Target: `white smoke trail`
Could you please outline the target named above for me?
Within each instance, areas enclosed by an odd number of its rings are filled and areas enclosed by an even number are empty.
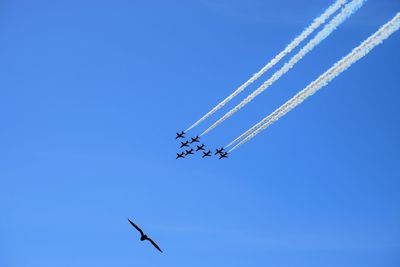
[[[397,13],[395,17],[376,32],[344,58],[338,62],[331,68],[317,79],[297,94],[290,100],[275,111],[265,119],[266,122],[256,130],[245,138],[231,149],[229,152],[231,152],[251,139],[264,130],[291,110],[301,103],[307,98],[323,87],[353,64],[366,55],[375,47],[380,44],[392,34],[400,28],[400,13]]]
[[[277,114],[283,110],[287,109],[288,107],[292,105],[296,98],[294,97],[279,108],[276,111],[265,118],[251,128],[241,135],[227,145],[226,144],[225,149],[233,145],[257,130],[269,121],[273,120],[273,114]],[[330,69],[325,73],[318,78],[313,82],[314,86],[319,86],[320,82],[325,80],[328,75],[335,72],[342,66],[347,62],[339,61]],[[375,39],[368,38],[363,44],[352,50],[353,55],[358,52],[371,43]],[[388,23],[382,27],[376,32],[375,37],[385,32],[392,25]]]
[[[305,98],[306,98],[315,92],[314,90],[317,90],[325,85],[331,80],[339,74],[348,68],[349,66],[369,52],[373,47],[377,45],[385,39],[392,33],[389,31],[393,30],[393,26],[394,25],[387,25],[392,27],[388,32],[383,32],[384,35],[378,39],[372,40],[373,41],[372,45],[362,49],[354,58],[350,58],[351,62],[345,59],[339,64],[331,69],[335,69],[334,73],[324,73],[326,74],[322,82],[317,80],[310,85],[311,91],[307,91],[297,95],[274,112],[262,121],[263,122],[258,123],[253,131],[254,133],[251,138],[266,128],[299,104],[303,102]],[[248,137],[247,140],[234,147],[231,151],[250,139]],[[234,140],[241,140],[238,138]],[[323,76],[320,76],[319,80]],[[259,127],[261,123],[262,127]],[[235,142],[231,142],[232,145]],[[246,133],[251,132],[250,130]],[[259,129],[259,131],[255,131]],[[241,137],[243,138],[243,134]]]
[[[308,27],[297,37],[282,51],[277,55],[266,65],[262,69],[256,73],[248,80],[237,89],[230,95],[217,105],[210,111],[192,125],[184,131],[186,132],[190,130],[195,127],[221,108],[261,76],[272,67],[280,61],[280,60],[294,49],[304,40],[311,34],[321,25],[333,14],[343,5],[348,1],[346,0],[338,0],[328,8],[322,15],[315,19],[312,24]]]
[[[342,23],[362,6],[366,0],[354,0],[346,5],[339,14],[334,17],[321,31],[294,56],[278,71],[275,74],[256,90],[251,94],[212,125],[201,134],[201,136],[206,134],[212,130],[217,126],[235,113],[247,104],[287,72],[299,61],[315,47],[328,36]]]
[[[280,113],[288,109],[292,109],[292,106],[297,105],[301,96],[302,95],[298,94],[279,108],[274,112],[248,130],[226,146],[225,148],[233,145],[257,130],[268,122],[271,122],[271,124],[276,120],[275,118],[280,115]],[[318,86],[322,87],[324,85],[320,83],[323,82],[331,75],[338,72],[341,72],[340,68],[349,60],[350,56],[345,58],[337,63],[329,70],[312,83],[314,87]],[[369,38],[361,45],[353,50],[351,54],[354,55],[357,53],[361,52],[367,47],[381,35],[386,33],[386,31],[393,25],[390,23],[388,23],[381,28],[381,29],[377,31],[373,38]]]

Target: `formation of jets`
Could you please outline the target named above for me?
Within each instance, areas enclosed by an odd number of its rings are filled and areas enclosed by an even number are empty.
[[[184,140],[180,142],[180,148],[188,148],[180,153],[176,153],[176,159],[185,158],[190,155],[192,155],[199,151],[202,152],[202,158],[217,156],[220,158],[218,159],[228,158],[228,152],[225,152],[223,147],[219,149],[216,149],[216,151],[213,155],[211,150],[206,150],[206,144],[196,145],[196,147],[191,147],[192,144],[196,143],[200,143],[200,139],[199,135],[194,137],[190,137],[190,140]],[[185,139],[185,132],[183,131],[181,132],[177,132],[176,135],[175,139]]]

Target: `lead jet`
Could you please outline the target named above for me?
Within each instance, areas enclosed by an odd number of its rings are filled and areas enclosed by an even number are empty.
[[[197,145],[197,147],[196,152],[200,150],[206,150],[204,149],[205,145],[205,144],[200,145],[202,146]]]
[[[200,137],[198,136],[197,135],[194,139],[192,136],[190,143],[192,143],[199,142]]]
[[[176,153],[177,154],[176,159],[183,158],[185,158],[185,152],[180,153],[182,154]]]
[[[224,152],[226,153],[221,153],[219,159],[228,158],[228,152]]]
[[[185,141],[187,142],[181,142],[181,144],[180,148],[187,147],[189,147],[189,141]]]
[[[189,149],[191,150],[186,150],[185,153],[186,156],[191,154],[195,154],[193,153],[193,149]]]
[[[215,155],[220,154],[222,154],[224,150],[224,149],[222,146],[221,149],[216,149]]]
[[[184,137],[185,133],[183,130],[181,133],[177,132],[176,135],[176,139],[182,138],[186,138]]]
[[[203,152],[203,154],[202,158],[207,157],[211,157],[211,150],[206,151],[208,152]]]

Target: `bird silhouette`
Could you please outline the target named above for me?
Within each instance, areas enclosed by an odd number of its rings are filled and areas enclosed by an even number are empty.
[[[128,218],[129,223],[141,234],[140,241],[144,241],[146,240],[150,242],[154,247],[162,253],[163,252],[157,244],[145,234],[143,232],[138,226],[129,219]]]

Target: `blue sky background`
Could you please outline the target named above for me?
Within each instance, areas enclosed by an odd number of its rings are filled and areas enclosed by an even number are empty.
[[[196,0],[96,1],[85,0],[49,1],[2,0],[0,4],[0,211],[0,266],[14,267],[115,266],[202,266],[287,266],[396,267],[400,265],[400,156],[399,96],[400,32],[394,35],[294,111],[231,155],[230,160],[202,159],[175,160],[176,147],[175,132],[186,128],[243,82],[277,53],[333,1]],[[211,147],[224,145],[272,111],[319,75],[394,16],[400,9],[398,0],[371,0],[278,82],[204,139]],[[157,241],[165,253],[161,255],[148,244],[139,242],[138,235],[126,221],[129,216]],[[215,120],[215,116],[190,133],[195,135]]]

